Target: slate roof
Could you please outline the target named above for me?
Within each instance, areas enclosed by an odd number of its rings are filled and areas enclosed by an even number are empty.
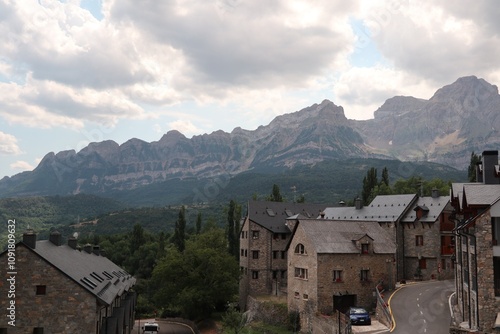
[[[44,259],[74,281],[92,294],[104,304],[111,305],[116,297],[122,295],[124,291],[128,291],[135,284],[136,279],[105,257],[91,253],[90,254],[83,250],[76,250],[65,244],[58,246],[47,240],[41,240],[36,242],[36,247],[33,249],[27,246],[26,247]]]
[[[401,222],[414,222],[417,218],[415,208],[419,208],[428,212],[425,214],[418,221],[425,222],[435,222],[446,207],[449,202],[449,197],[445,196],[434,197],[419,197],[413,206],[411,210],[408,210],[404,216],[402,217]]]
[[[360,251],[356,246],[354,241],[359,239],[366,235],[373,240],[373,245],[374,253],[381,254],[394,254],[396,251],[396,245],[392,240],[388,232],[376,222],[358,221],[346,221],[319,219],[308,219],[306,220],[300,220],[296,228],[302,229],[315,247],[316,253],[328,253],[341,254],[360,253]]]
[[[464,197],[466,200],[468,205],[478,205],[482,206],[486,205],[490,205],[496,200],[500,197],[500,184],[486,184],[478,183],[476,184],[465,184],[463,188],[464,193]]]
[[[346,220],[368,221],[389,222],[398,221],[403,214],[408,210],[417,197],[415,194],[407,194],[403,195],[378,195],[368,206],[364,206],[360,209],[356,209],[355,207],[329,207],[324,210],[325,215],[325,219]]]
[[[307,218],[317,218],[323,210],[329,205],[327,204],[293,203],[265,201],[252,201],[254,200],[248,202],[248,210],[247,214],[250,220],[269,230],[274,233],[289,233],[291,232],[285,224],[287,219],[296,215]]]

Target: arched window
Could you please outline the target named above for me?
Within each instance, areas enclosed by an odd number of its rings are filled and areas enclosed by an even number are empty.
[[[304,255],[307,254],[305,250],[305,249],[304,245],[299,243],[295,248],[295,254],[300,254]]]

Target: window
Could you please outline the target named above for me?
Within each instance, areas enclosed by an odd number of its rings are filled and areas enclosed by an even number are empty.
[[[421,235],[416,235],[415,238],[416,246],[423,246],[423,236]]]
[[[259,231],[252,231],[252,239],[258,239],[259,237]]]
[[[421,258],[420,260],[419,258],[419,268],[422,269],[427,269],[426,263],[426,259],[425,258]]]
[[[296,266],[295,271],[295,277],[297,278],[306,279],[307,281],[308,277],[308,270],[304,268],[297,268]]]
[[[244,257],[247,257],[248,256],[247,249],[245,249],[244,252]]]
[[[252,258],[254,259],[258,259],[259,257],[259,251],[257,250],[253,250],[252,253]]]
[[[286,270],[282,270],[281,273],[281,279],[286,279]]]
[[[299,243],[295,248],[295,254],[298,254],[305,255],[306,253],[304,245]]]
[[[282,233],[281,235],[281,239],[284,240],[286,239],[287,235],[286,233]]]
[[[342,271],[340,270],[333,270],[333,281],[336,282],[342,282]]]
[[[299,298],[300,297],[300,293],[296,291],[295,293],[294,291],[294,296],[295,298]]]
[[[285,251],[281,251],[281,259],[286,259],[286,252]]]
[[[259,277],[259,272],[257,271],[252,271],[252,279],[258,279]]]
[[[361,253],[364,254],[368,254],[369,252],[369,244],[365,243],[363,244],[361,244]]]
[[[273,259],[278,259],[279,257],[279,251],[273,251]]]
[[[369,270],[367,269],[362,269],[360,273],[360,280],[363,281],[369,281]]]
[[[278,240],[279,238],[279,233],[273,233],[273,238],[274,240]]]
[[[278,271],[277,270],[273,270],[272,273],[272,277],[273,279],[277,279],[278,277]]]
[[[36,288],[36,295],[46,295],[46,285],[37,285]]]
[[[304,300],[308,300],[308,294],[303,294],[303,298]]]
[[[242,256],[243,258],[244,254],[244,249],[241,249],[240,252],[240,256]]]

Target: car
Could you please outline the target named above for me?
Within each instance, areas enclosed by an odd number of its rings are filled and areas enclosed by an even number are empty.
[[[362,325],[360,324],[370,325],[371,323],[371,319],[370,315],[364,308],[358,307],[350,307],[348,314],[350,318],[351,324],[356,325]]]

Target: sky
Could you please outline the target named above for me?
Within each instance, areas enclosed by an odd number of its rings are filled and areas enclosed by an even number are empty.
[[[221,129],[229,133],[236,127],[253,130],[280,115],[293,112],[327,99],[343,107],[348,119],[371,119],[376,109],[392,96],[403,95],[429,99],[437,89],[464,76],[474,75],[498,86],[500,81],[500,7],[495,0],[467,0],[447,1],[425,0],[303,0],[65,0],[0,0],[0,178],[34,169],[47,153],[68,150],[80,150],[90,143],[111,140],[121,144],[134,137],[148,142],[157,141],[169,130],[178,130],[189,138]]]

